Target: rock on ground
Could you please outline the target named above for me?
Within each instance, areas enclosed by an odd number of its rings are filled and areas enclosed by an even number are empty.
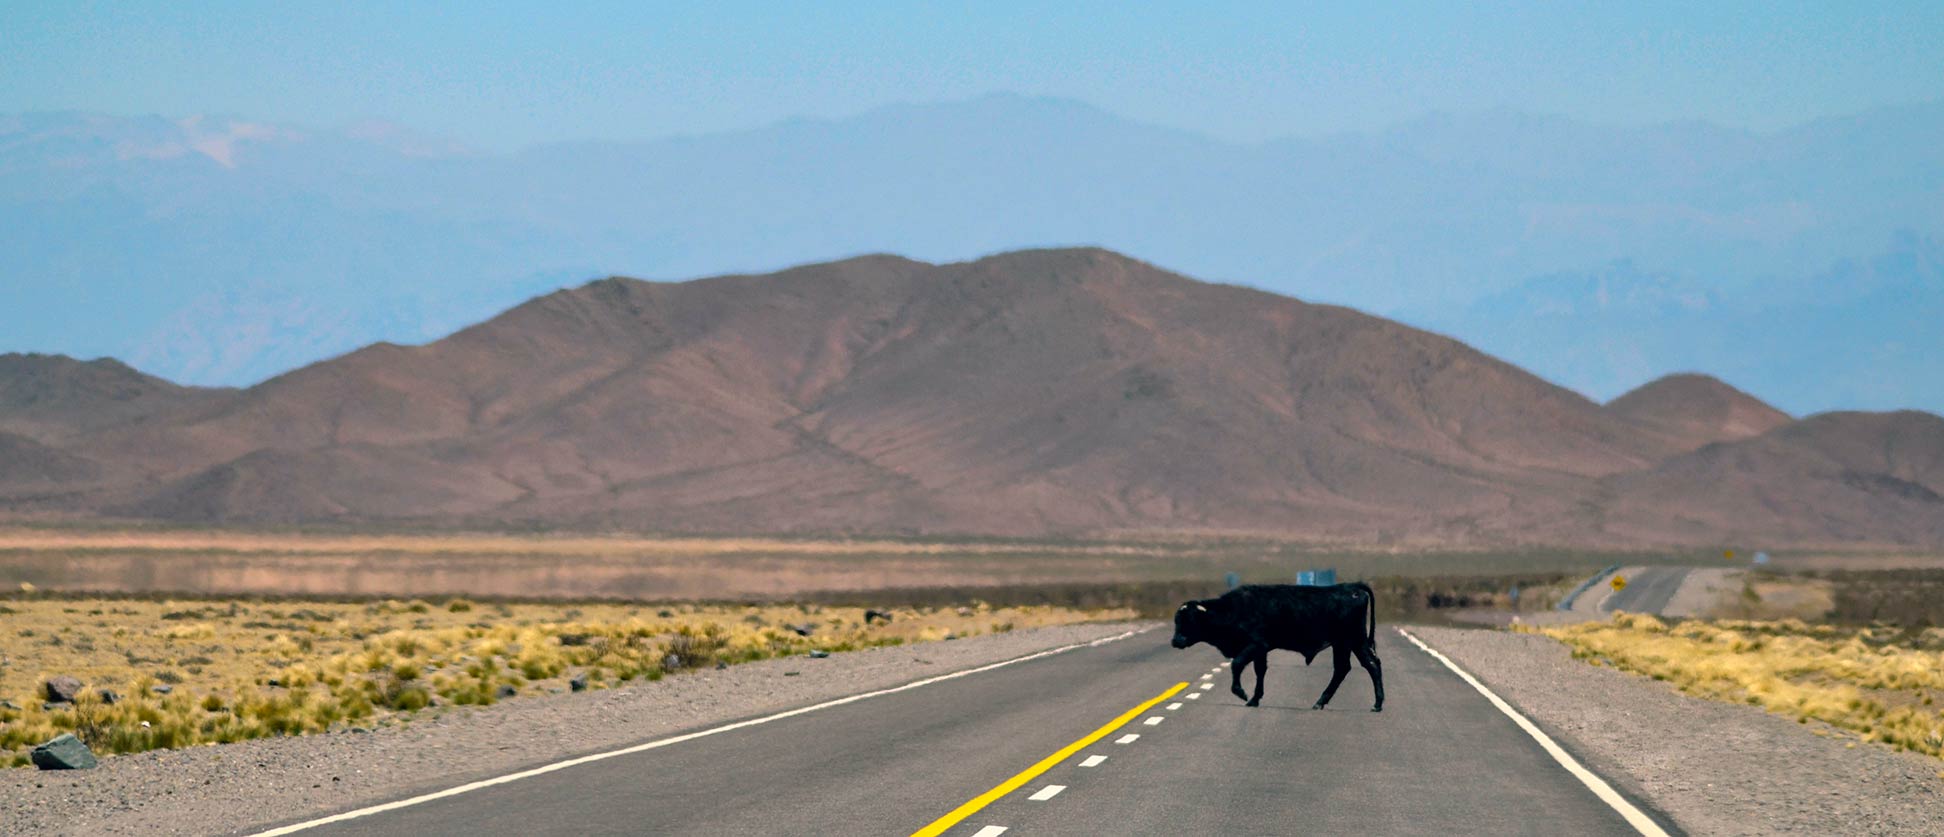
[[[88,747],[71,733],[63,733],[50,741],[35,748],[30,752],[30,760],[40,770],[87,770],[97,767],[97,760]]]
[[[82,682],[73,677],[64,675],[50,678],[45,682],[44,687],[47,699],[52,702],[59,703],[70,703],[76,700],[83,687]]]

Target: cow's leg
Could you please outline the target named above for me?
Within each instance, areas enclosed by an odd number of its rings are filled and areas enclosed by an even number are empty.
[[[1355,651],[1359,661],[1371,677],[1375,694],[1375,701],[1372,712],[1381,712],[1384,701],[1384,691],[1382,679],[1381,663],[1374,651],[1374,647],[1366,646]]]
[[[1243,670],[1258,653],[1266,654],[1266,650],[1256,645],[1251,645],[1246,647],[1231,660],[1230,665],[1232,679],[1231,686],[1232,693],[1238,698],[1247,701],[1249,697],[1240,684]]]
[[[1256,679],[1253,696],[1248,700],[1246,706],[1258,707],[1264,691],[1264,680],[1266,669],[1266,662],[1268,650],[1264,649],[1255,655],[1253,662]]]
[[[1342,645],[1332,645],[1334,669],[1331,680],[1325,690],[1314,705],[1313,709],[1323,709],[1331,699],[1351,669],[1350,660],[1351,652]]]

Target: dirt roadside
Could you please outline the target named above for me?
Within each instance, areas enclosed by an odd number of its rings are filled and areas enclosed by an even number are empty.
[[[1413,627],[1412,632],[1479,678],[1604,775],[1622,777],[1688,833],[1711,835],[1803,834],[1944,834],[1944,760],[1814,734],[1818,724],[1803,725],[1757,708],[1686,697],[1663,683],[1572,659],[1564,645],[1543,636],[1500,631]]]
[[[732,666],[609,690],[518,699],[481,709],[455,709],[435,717],[366,732],[345,732],[107,757],[96,770],[47,772],[25,769],[0,770],[0,831],[9,834],[66,834],[195,835],[245,832],[252,827],[371,804],[587,753],[616,748],[662,736],[903,683],[1126,631],[1138,625],[1120,623],[1061,626],[837,654],[821,659],[798,656]]]

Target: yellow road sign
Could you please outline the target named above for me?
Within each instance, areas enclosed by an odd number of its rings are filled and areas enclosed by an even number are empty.
[[[1615,592],[1619,591],[1624,589],[1627,585],[1627,580],[1623,576],[1615,574],[1610,581],[1610,585]]]
[[[1735,556],[1735,552],[1732,550],[1725,550],[1723,554],[1725,559],[1729,560],[1733,560]]]

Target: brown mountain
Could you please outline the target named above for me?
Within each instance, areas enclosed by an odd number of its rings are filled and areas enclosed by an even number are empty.
[[[48,441],[72,440],[92,431],[143,418],[176,407],[211,397],[223,391],[184,387],[137,371],[113,359],[82,361],[60,355],[0,353],[0,430]]]
[[[1103,250],[1025,251],[943,266],[878,255],[778,272],[662,284],[614,278],[547,295],[425,347],[378,344],[245,389],[157,399],[137,416],[76,430],[66,449],[115,466],[115,480],[41,507],[200,521],[396,520],[438,523],[547,522],[560,525],[696,531],[942,532],[1032,535],[1142,531],[1242,532],[1352,540],[1601,540],[1616,537],[1600,513],[1620,483],[1705,440],[1738,434],[1761,414],[1707,386],[1691,406],[1682,383],[1646,388],[1604,408],[1457,342],[1357,312],[1188,279]],[[1630,523],[1624,538],[1656,540],[1647,523]]]
[[[1614,500],[1608,511],[1608,527],[1617,534],[1668,540],[1709,540],[1749,543],[1773,542],[1824,543],[1868,541],[1925,546],[1944,544],[1944,417],[1908,410],[1894,413],[1822,413],[1745,440],[1708,445],[1641,473],[1621,475],[1610,480]]]
[[[1676,450],[1689,451],[1713,442],[1728,441],[1759,435],[1792,422],[1789,415],[1711,376],[1690,373],[1665,376],[1635,389],[1609,402],[1605,410],[1662,437]]]

